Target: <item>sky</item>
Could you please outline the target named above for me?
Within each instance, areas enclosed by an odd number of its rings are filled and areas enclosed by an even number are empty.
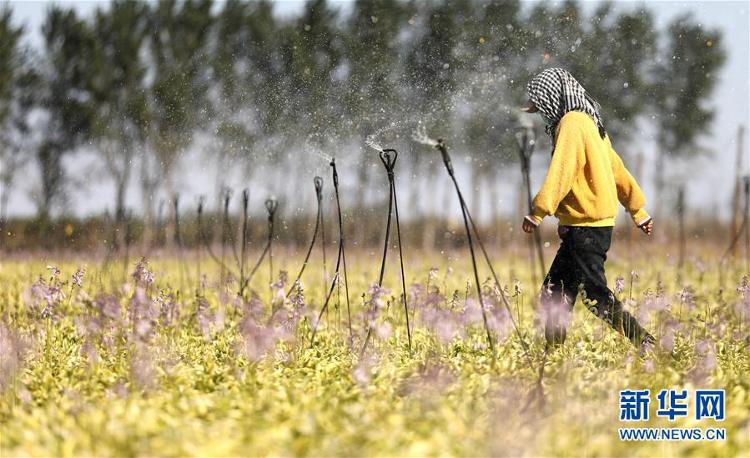
[[[667,178],[674,182],[684,182],[687,188],[688,206],[708,215],[726,216],[728,203],[733,189],[734,171],[738,125],[750,125],[750,1],[647,1],[647,8],[654,12],[657,27],[661,30],[674,18],[686,13],[705,26],[722,29],[727,58],[711,103],[718,110],[710,134],[702,139],[702,144],[712,151],[711,155],[696,159],[688,164],[671,164]],[[614,138],[616,150],[635,158],[634,151],[642,152],[646,163],[642,165],[647,175],[640,177],[645,191],[652,201],[661,197],[653,195],[652,177],[655,145],[653,141],[654,131],[645,123],[638,141],[621,146]],[[15,20],[25,25],[28,31],[27,38],[34,47],[40,44],[39,30],[50,2],[42,1],[15,1],[9,3],[13,10]],[[103,212],[107,206],[111,206],[113,191],[108,184],[95,181],[90,184],[77,201],[75,212],[78,216]],[[35,206],[30,196],[30,189],[15,191],[10,197],[9,214],[13,216],[27,216],[35,213]],[[208,177],[197,166],[196,170],[187,170],[186,182],[201,183],[196,193],[211,193],[214,180]],[[293,15],[300,10],[305,1],[293,0],[280,0],[275,2],[275,12],[280,15]],[[83,1],[57,1],[58,5],[75,7],[81,14],[90,14],[105,2]],[[544,179],[544,158],[538,157],[533,166],[534,171],[533,180],[537,185]],[[642,7],[643,1],[614,1],[617,8],[630,9]],[[352,1],[330,1],[345,13],[351,8]],[[591,12],[601,2],[595,1],[583,1],[584,8]],[[132,202],[140,202],[134,190],[127,195]],[[746,158],[743,173],[750,174],[750,161]],[[750,155],[746,134],[744,149],[746,156]],[[21,183],[34,182],[21,176],[17,181]],[[83,167],[84,173],[92,173],[91,168]],[[30,174],[34,171],[26,169],[21,173]],[[630,168],[638,167],[631,163]]]

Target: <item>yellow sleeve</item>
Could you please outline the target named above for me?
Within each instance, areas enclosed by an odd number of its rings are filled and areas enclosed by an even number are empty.
[[[649,221],[651,218],[644,208],[646,201],[644,194],[635,179],[628,171],[620,157],[610,145],[610,154],[613,171],[617,189],[618,199],[630,214],[635,224],[639,226]]]
[[[579,119],[575,117],[564,117],[560,123],[553,156],[543,185],[533,201],[533,207],[532,216],[538,224],[545,216],[554,215],[560,203],[571,190],[576,177],[585,165],[585,148],[584,133]]]

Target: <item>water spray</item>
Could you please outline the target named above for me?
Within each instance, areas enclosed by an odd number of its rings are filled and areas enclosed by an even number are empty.
[[[533,212],[533,202],[531,190],[530,169],[531,159],[536,141],[533,129],[524,125],[516,134],[519,150],[519,157],[526,195],[529,215]],[[538,278],[544,278],[545,274],[545,264],[540,231],[536,229],[533,233],[533,245],[530,245],[530,259],[533,265],[534,251],[535,249],[539,265],[539,270],[541,277],[536,276],[537,269],[532,266],[532,275],[534,285],[539,284]]]
[[[322,225],[323,216],[322,213],[322,197],[323,179],[317,175],[313,180],[316,194],[317,208],[316,221],[311,241],[301,268],[299,272],[288,291],[285,297],[289,298],[294,289],[298,286],[303,273],[308,263],[317,238],[318,232]]]
[[[339,195],[339,182],[335,159],[331,158],[330,165],[332,169],[332,173],[335,197],[337,206],[337,210],[339,233],[339,247],[336,266],[330,287],[323,305],[315,323],[314,322],[311,338],[311,347],[314,345],[315,337],[317,333],[318,325],[329,304],[333,291],[339,280],[340,276],[340,267],[343,267],[343,271],[348,319],[349,337],[351,343],[353,338],[353,334],[351,322],[351,317],[349,295],[347,271],[346,265],[344,235],[343,226],[343,220]]]
[[[394,171],[398,154],[396,150],[392,149],[384,149],[379,152],[379,156],[386,170],[389,183],[389,205],[385,236],[383,253],[379,278],[377,286],[382,287],[385,270],[391,226],[392,217],[395,217],[398,244],[402,286],[402,299],[405,314],[409,349],[411,351],[412,343],[410,326],[408,305],[406,295],[405,276],[400,228],[395,181],[395,175]],[[366,349],[371,335],[372,330],[369,325],[363,346],[359,355],[364,355]]]

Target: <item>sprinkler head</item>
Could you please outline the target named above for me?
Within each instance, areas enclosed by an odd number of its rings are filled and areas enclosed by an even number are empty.
[[[338,179],[338,175],[336,166],[335,161],[335,159],[332,159],[330,163],[331,168],[332,166],[332,171],[334,188],[338,189],[339,182]]]
[[[269,218],[272,218],[278,207],[278,202],[275,198],[270,198],[265,201],[265,206],[268,212],[269,216]]]
[[[447,147],[445,143],[442,138],[437,140],[437,144],[435,146],[441,153],[444,164],[451,175],[452,175],[454,171],[453,169],[452,162],[448,153]]]
[[[396,161],[398,156],[398,152],[394,149],[383,149],[379,154],[380,158],[389,174],[392,175],[394,170]]]
[[[319,201],[322,199],[322,195],[323,181],[322,177],[318,176],[314,176],[314,184],[317,197]]]

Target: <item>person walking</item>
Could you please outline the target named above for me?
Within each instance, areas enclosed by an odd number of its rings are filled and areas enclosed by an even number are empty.
[[[619,201],[630,214],[635,224],[649,237],[653,231],[653,220],[644,208],[646,201],[642,191],[613,148],[604,126],[599,105],[569,72],[560,68],[549,68],[534,76],[527,86],[529,100],[521,110],[531,113],[538,113],[543,117],[553,145],[552,157],[543,185],[533,201],[532,213],[523,219],[522,228],[527,233],[531,233],[538,228],[544,217],[553,215],[559,220],[558,233],[561,240],[559,249],[542,286],[541,303],[545,313],[545,335],[548,347],[565,342],[567,323],[574,304],[579,293],[589,310],[627,338],[643,353],[653,350],[655,340],[622,305],[607,285],[604,265],[611,242]]]

